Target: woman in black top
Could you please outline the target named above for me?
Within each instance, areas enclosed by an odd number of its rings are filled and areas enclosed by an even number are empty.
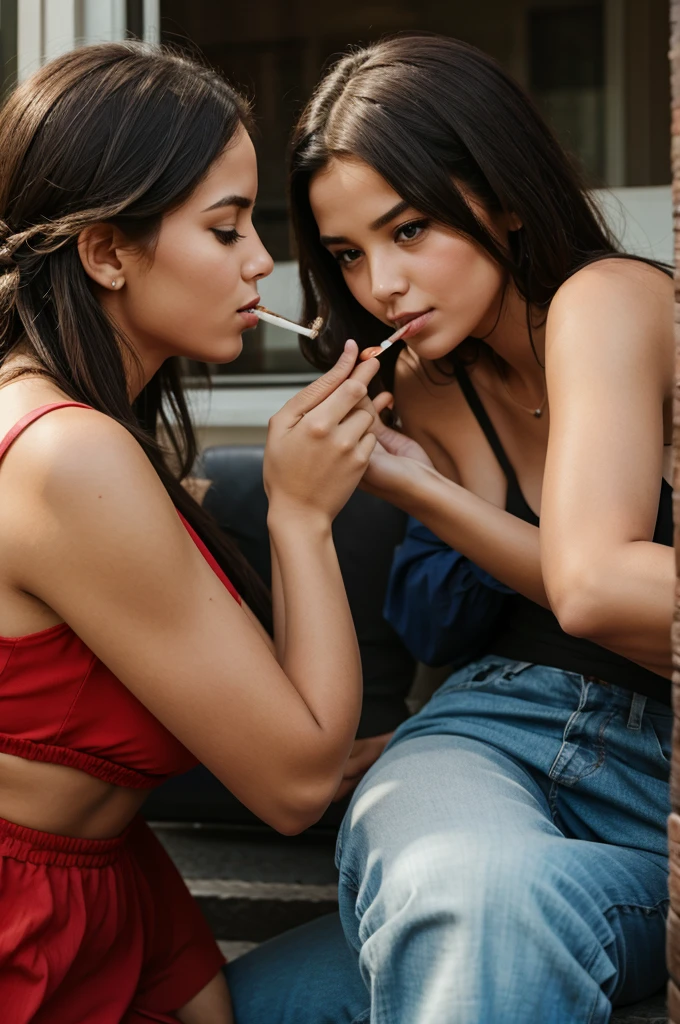
[[[385,353],[380,410],[393,403],[404,433],[383,427],[363,485],[413,515],[410,556],[398,555],[389,601],[391,619],[408,635],[410,618],[438,617],[452,592],[463,610],[449,628],[462,629],[466,600],[494,579],[506,589],[472,662],[452,675],[422,711],[403,725],[359,786],[340,832],[340,917],[370,995],[370,1021],[385,1024],[608,1022],[613,1004],[638,1000],[663,985],[667,890],[665,821],[669,806],[671,627],[674,580],[670,489],[663,481],[664,442],[670,441],[673,364],[672,282],[659,266],[622,257],[574,170],[528,99],[491,59],[464,44],[427,35],[389,40],[344,58],[322,82],[296,129],[292,160],[292,201],[308,318],[322,313],[328,326],[321,344],[308,350],[319,366],[329,363],[348,334],[368,350],[407,322],[406,343]],[[425,526],[440,544],[413,547],[414,532]],[[344,1019],[369,1020],[358,997]],[[458,553],[442,576],[442,550]],[[295,1023],[314,1019],[297,1008]]]

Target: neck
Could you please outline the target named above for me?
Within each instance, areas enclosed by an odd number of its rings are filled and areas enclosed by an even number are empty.
[[[528,306],[511,283],[503,297],[500,312],[496,308],[493,325],[486,333],[482,331],[478,334],[504,365],[507,379],[511,380],[519,392],[542,398],[545,392],[545,316]]]

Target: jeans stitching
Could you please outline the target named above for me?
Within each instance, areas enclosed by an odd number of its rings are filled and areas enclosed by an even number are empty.
[[[582,681],[582,689],[577,709],[571,714],[564,729],[562,742],[560,749],[551,766],[548,774],[551,779],[557,780],[557,775],[553,774],[557,770],[562,753],[566,745],[570,731],[581,713],[586,704],[590,683],[584,680]]]
[[[599,729],[596,744],[596,748],[598,752],[598,757],[596,762],[578,775],[569,777],[574,785],[575,784],[591,775],[603,765],[606,759],[606,746],[604,740],[604,733],[611,722],[618,712],[615,708],[604,719]]]

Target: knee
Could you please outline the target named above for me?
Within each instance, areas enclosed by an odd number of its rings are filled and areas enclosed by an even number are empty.
[[[558,914],[563,917],[576,902],[575,883],[559,866],[551,841],[505,841],[468,835],[442,833],[423,837],[406,845],[390,858],[376,850],[364,860],[362,876],[356,879],[356,912],[360,918],[374,910],[382,922],[398,916],[412,919],[420,928],[430,919],[455,927],[467,924],[479,935],[488,928],[521,931],[528,927],[535,929],[543,920],[546,925]]]

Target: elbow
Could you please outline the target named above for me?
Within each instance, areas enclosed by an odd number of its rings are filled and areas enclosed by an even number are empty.
[[[568,578],[560,580],[559,584],[550,586],[545,582],[551,608],[557,619],[562,630],[570,636],[586,639],[595,640],[601,633],[601,616],[602,606],[601,595],[597,582],[597,574],[592,571],[584,571],[570,574]]]
[[[332,801],[340,781],[335,776],[332,781],[325,783],[320,780],[304,785],[290,786],[262,816],[269,825],[282,835],[289,836],[299,835],[318,821]]]

